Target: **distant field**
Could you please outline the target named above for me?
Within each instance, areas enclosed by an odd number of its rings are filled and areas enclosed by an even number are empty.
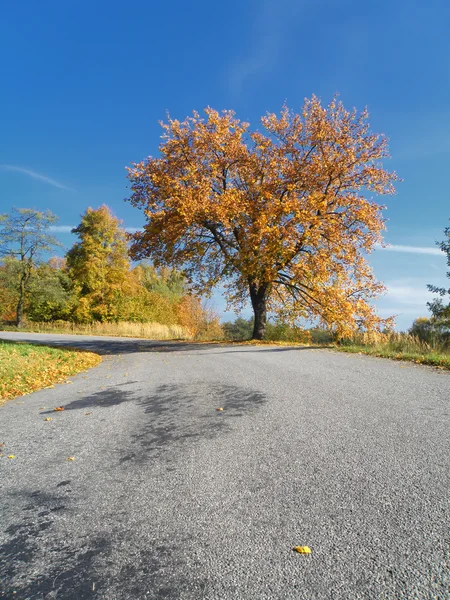
[[[65,381],[70,376],[94,366],[101,362],[101,357],[91,352],[82,352],[73,350],[53,348],[31,344],[6,341],[0,340],[0,404],[7,400]]]

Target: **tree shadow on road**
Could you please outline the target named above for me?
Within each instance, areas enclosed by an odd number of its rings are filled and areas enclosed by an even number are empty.
[[[56,518],[66,518],[70,510],[70,500],[67,493],[70,492],[70,480],[57,485],[61,489],[54,492],[25,490],[8,495],[15,504],[22,507],[20,521],[6,528],[4,537],[5,541],[0,546],[0,573],[1,577],[0,598],[43,598],[47,599],[62,598],[69,600],[81,600],[97,597],[93,590],[101,588],[101,579],[96,571],[94,563],[109,548],[108,540],[102,536],[95,536],[76,545],[69,539],[53,539],[53,529]]]
[[[70,402],[64,405],[64,411],[77,410],[84,410],[90,408],[106,408],[114,406],[130,401],[135,397],[135,393],[116,389],[116,386],[103,390],[100,391]],[[53,410],[43,411],[39,414],[50,414],[55,411]],[[137,382],[127,382],[126,385],[131,385]]]
[[[120,530],[114,523],[103,522],[103,532],[97,522],[97,532],[87,530],[72,536],[67,535],[66,525],[59,526],[58,519],[75,519],[71,512],[70,491],[71,480],[58,483],[54,492],[22,490],[9,495],[8,499],[22,510],[17,510],[20,520],[6,528],[0,544],[0,598],[23,600],[27,599],[46,600],[99,600],[105,598],[140,598],[149,590],[146,598],[166,598],[174,600],[180,597],[181,589],[190,589],[189,570],[182,567],[183,557],[173,558],[173,543],[161,539],[152,547],[141,548],[139,535],[130,528]],[[203,588],[203,582],[196,582]]]
[[[185,443],[190,444],[202,439],[210,439],[232,427],[232,419],[257,410],[268,400],[267,396],[258,391],[241,388],[237,386],[199,382],[193,382],[187,385],[166,384],[160,386],[150,395],[137,401],[143,407],[146,418],[140,429],[132,438],[132,451],[125,456],[121,462],[134,458],[139,461],[144,461],[159,455],[164,451],[177,449]]]

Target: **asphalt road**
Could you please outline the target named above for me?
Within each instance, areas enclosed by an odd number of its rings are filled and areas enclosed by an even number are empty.
[[[450,597],[448,532],[450,375],[430,368],[326,350],[270,347],[195,345],[112,338],[0,333],[0,338],[36,340],[91,349],[105,355],[103,364],[62,384],[10,402],[0,408],[0,442],[6,443],[0,463],[0,599],[108,600],[181,599],[187,600],[446,599]],[[295,545],[308,545],[313,553],[303,556],[292,551]],[[52,412],[62,404],[64,412]]]

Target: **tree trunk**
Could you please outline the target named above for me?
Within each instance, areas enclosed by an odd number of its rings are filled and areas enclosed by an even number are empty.
[[[24,302],[24,291],[23,286],[21,281],[21,284],[19,294],[19,298],[16,310],[16,325],[19,329],[23,326],[23,322]]]
[[[16,326],[20,329],[23,325],[23,317],[25,300],[26,286],[28,277],[26,272],[22,274],[20,281],[19,296],[18,303],[16,309]]]
[[[254,314],[254,325],[252,339],[263,340],[265,335],[267,316],[267,311],[266,307],[267,295],[266,297],[268,286],[266,285],[260,285],[259,287],[254,283],[250,283],[250,296]]]

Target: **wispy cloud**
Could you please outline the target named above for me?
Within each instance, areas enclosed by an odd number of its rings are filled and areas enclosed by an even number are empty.
[[[70,226],[66,225],[55,225],[49,227],[49,231],[53,232],[54,233],[69,233],[77,226],[73,225]],[[141,230],[141,228],[129,227],[125,227],[125,231],[129,233],[134,233]]]
[[[57,188],[69,191],[73,191],[72,189],[64,185],[58,181],[47,176],[26,168],[21,167],[12,165],[1,164],[0,169],[4,171],[18,172],[26,175],[34,179],[44,182]]]
[[[410,246],[408,245],[397,245],[393,244],[386,247],[383,247],[377,244],[377,249],[379,250],[395,252],[412,253],[418,254],[435,255],[445,257],[445,255],[439,248]]]
[[[387,292],[385,298],[395,303],[402,305],[418,305],[425,306],[427,302],[431,301],[435,295],[428,291],[425,285],[410,284],[407,281],[399,280],[398,281],[386,282]]]
[[[421,316],[429,316],[429,312],[426,306],[414,307],[392,306],[394,307],[383,307],[377,309],[377,314],[382,317],[401,316],[408,316],[412,318],[418,318]]]
[[[251,45],[251,50],[237,61],[232,64],[229,80],[233,92],[237,94],[242,91],[249,78],[270,70],[277,64],[283,49],[283,44],[288,32],[295,23],[295,17],[309,4],[309,0],[266,0],[256,5],[254,12],[256,16],[249,37]]]
[[[49,227],[49,231],[55,233],[70,233],[74,226],[70,226],[63,225],[59,226],[51,226]]]

